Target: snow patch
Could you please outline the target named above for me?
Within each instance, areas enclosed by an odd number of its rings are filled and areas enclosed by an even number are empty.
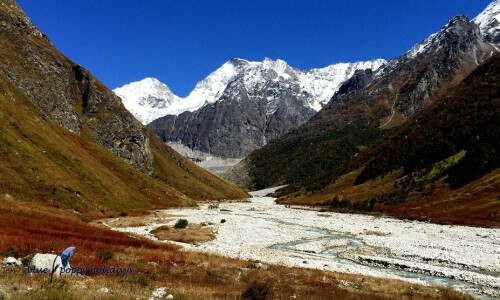
[[[495,0],[486,7],[487,8],[472,20],[479,25],[480,29],[483,34],[494,34],[500,32],[500,0]]]

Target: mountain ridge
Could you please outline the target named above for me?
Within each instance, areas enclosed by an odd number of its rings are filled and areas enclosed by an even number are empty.
[[[203,95],[210,98],[196,111],[186,111],[178,115],[169,115],[155,120],[147,126],[166,142],[177,142],[197,151],[201,151],[213,156],[224,158],[242,158],[252,151],[265,145],[271,140],[284,134],[302,124],[315,114],[317,109],[328,99],[344,80],[353,74],[359,68],[371,67],[379,68],[385,61],[366,62],[351,64],[340,64],[322,69],[313,69],[302,71],[292,68],[285,61],[266,59],[262,62],[251,62],[240,59],[233,59],[199,83],[191,95]],[[225,80],[229,82],[222,92],[218,90]],[[212,88],[212,82],[218,83]]]
[[[339,168],[338,174],[324,187],[311,193],[282,194],[279,201],[283,203],[322,205],[334,210],[347,211],[384,212],[398,217],[423,220],[441,223],[480,226],[498,226],[500,222],[500,201],[500,161],[499,157],[500,145],[497,138],[500,133],[500,88],[500,54],[497,54],[475,70],[456,87],[449,89],[447,93],[412,116],[409,120],[382,139],[362,151]]]
[[[326,185],[334,178],[337,168],[367,146],[386,134],[387,130],[399,126],[414,114],[458,84],[479,65],[498,52],[496,45],[488,43],[478,25],[464,16],[458,16],[450,19],[439,31],[386,64],[375,72],[358,72],[344,84],[325,107],[304,124],[260,149],[255,151],[236,168],[241,171],[246,170],[250,176],[242,175],[246,180],[246,186],[252,188],[262,188],[273,185],[289,184],[288,192],[304,189],[313,191]],[[238,178],[227,177],[238,182],[243,182]],[[280,168],[288,171],[280,172]]]
[[[377,69],[387,61],[380,59],[369,61],[362,61],[351,63],[338,63],[322,68],[313,68],[302,70],[289,66],[286,62],[280,59],[274,60],[266,58],[261,62],[247,60],[240,58],[232,58],[196,84],[195,88],[184,98],[174,95],[170,90],[167,85],[154,78],[148,77],[144,79],[126,84],[113,90],[117,95],[121,97],[127,109],[131,110],[137,118],[146,125],[159,116],[178,115],[186,111],[194,111],[206,104],[218,101],[229,84],[234,81],[243,78],[246,88],[250,90],[266,79],[277,80],[281,77],[285,79],[295,77],[303,90],[312,95],[308,103],[309,107],[317,111],[331,98],[342,82],[351,76],[357,69]],[[161,93],[150,84],[147,84],[152,80],[161,84],[161,89],[169,90]],[[155,99],[159,100],[148,107],[145,105],[148,99]],[[162,109],[153,110],[157,108],[159,102]]]

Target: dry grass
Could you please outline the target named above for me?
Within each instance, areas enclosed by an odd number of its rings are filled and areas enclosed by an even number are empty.
[[[193,199],[207,199],[246,198],[246,194],[238,188],[212,175],[191,163],[160,142],[155,137],[151,137],[152,148],[155,153],[155,174],[150,176],[134,168],[93,141],[88,128],[83,127],[81,137],[47,119],[21,92],[0,76],[0,168],[0,194],[9,194],[20,200],[49,204],[55,207],[69,208],[84,214],[89,218],[117,215],[132,209],[142,209],[195,206]],[[178,167],[182,164],[187,171]]]
[[[215,235],[214,228],[209,226],[204,226],[197,224],[189,223],[188,227],[184,229],[178,229],[168,226],[162,226],[150,232],[153,234],[160,240],[167,240],[180,242],[185,243],[193,244],[197,244],[209,241],[215,239]]]
[[[138,227],[153,223],[159,219],[154,215],[148,214],[150,215],[140,216],[133,216],[122,218],[121,217],[114,219],[102,219],[94,222],[98,224],[103,222],[113,226],[114,227]],[[166,219],[161,219],[164,220]]]
[[[445,224],[452,224],[472,226],[493,227],[500,228],[500,168],[457,190],[452,190],[441,180],[437,181],[435,192],[431,195],[426,196],[416,193],[412,194],[405,202],[398,205],[388,205],[380,206],[378,209],[392,215],[410,219],[429,220],[436,223]]]
[[[367,230],[362,233],[365,235],[369,235],[382,236],[386,236],[390,234],[382,232],[379,231]]]
[[[324,214],[320,213],[318,214],[317,215],[317,216],[322,217],[327,217],[327,218],[332,216],[329,214]]]
[[[290,196],[286,196],[279,199],[282,203],[301,205],[314,205],[320,203],[326,202],[337,196],[341,199],[348,199],[353,202],[362,201],[369,198],[394,191],[394,181],[400,177],[402,173],[401,170],[394,172],[383,177],[379,177],[375,179],[359,185],[354,185],[355,181],[362,169],[358,169],[342,176],[324,189],[312,195],[304,194],[300,194]]]
[[[395,204],[376,204],[374,213],[382,213],[401,218],[422,220],[442,224],[448,224],[489,227],[500,227],[500,168],[457,190],[451,190],[442,177],[433,183],[434,189],[432,193],[427,193],[412,192],[404,202]],[[315,205],[326,202],[336,197],[342,200],[347,199],[353,203],[363,201],[396,191],[395,182],[403,179],[401,169],[355,186],[354,181],[361,171],[359,169],[344,175],[324,189],[312,195],[300,193],[284,196],[279,199],[280,204]],[[434,176],[432,171],[426,176]]]
[[[48,284],[47,276],[38,275],[28,276],[19,271],[0,270],[0,288],[14,299],[98,299],[102,298],[113,299],[147,299],[155,288],[166,287],[168,292],[181,299],[240,299],[251,290],[257,289],[266,291],[267,297],[260,299],[342,299],[473,299],[453,291],[433,286],[427,287],[395,281],[389,281],[360,276],[344,275],[320,272],[312,270],[275,267],[265,270],[249,269],[232,265],[221,268],[216,265],[218,259],[199,265],[191,265],[175,266],[163,264],[149,265],[134,274],[125,276],[65,277],[55,281],[52,285]],[[107,288],[106,293],[101,290]]]
[[[184,299],[240,299],[244,291],[267,287],[272,299],[288,299],[293,296],[301,299],[471,299],[451,290],[438,287],[430,287],[418,286],[399,281],[295,268],[272,266],[265,270],[248,268],[252,263],[208,254],[180,251],[174,246],[116,232],[81,221],[72,214],[59,209],[32,204],[20,203],[12,199],[4,199],[0,204],[0,250],[14,245],[19,248],[22,256],[35,252],[58,252],[69,246],[76,246],[76,253],[71,261],[72,265],[82,268],[105,265],[123,268],[133,268],[134,273],[126,276],[114,275],[89,275],[84,277],[66,277],[52,285],[47,285],[47,276],[38,275],[28,276],[21,270],[15,271],[0,268],[0,293],[4,293],[15,299],[94,299],[98,298],[123,299],[147,298],[156,287],[167,287],[169,293]],[[108,261],[99,260],[97,254],[100,249],[105,249],[113,253],[113,257]],[[103,293],[100,288],[107,288],[109,293]]]

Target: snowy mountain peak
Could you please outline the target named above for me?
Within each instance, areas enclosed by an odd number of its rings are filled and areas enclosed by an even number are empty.
[[[469,24],[471,22],[467,16],[462,15],[451,18],[445,26],[438,32],[431,35],[421,43],[416,45],[406,53],[406,57],[413,58],[422,53],[434,48],[433,45],[439,45],[440,41],[444,40],[446,36],[449,36],[450,34],[459,36],[462,31],[466,30],[470,27]],[[471,21],[475,23],[478,25],[480,31],[483,36],[485,41],[494,44],[500,44],[500,0],[494,0],[477,16]]]
[[[479,31],[477,31],[477,27],[475,28],[468,17],[464,15],[460,15],[452,18],[441,28],[439,32],[432,34],[422,42],[416,45],[406,52],[405,57],[411,59],[423,53],[429,53],[429,51],[436,51],[440,49],[443,45],[443,44],[449,37],[454,36],[456,37],[465,36],[467,31],[476,31],[479,36]]]
[[[173,100],[174,100],[175,96],[167,86],[156,78],[149,77],[142,80],[134,82],[127,84],[122,87],[115,90],[115,94],[116,92],[120,97],[120,94],[127,98],[127,96],[132,95],[140,98],[141,102],[140,105],[146,105],[145,101],[147,97],[152,96],[156,97],[166,101],[159,101],[162,102],[166,102],[171,105]]]
[[[171,92],[167,85],[155,78],[148,77],[142,80],[130,83],[114,90],[114,91],[122,100],[126,108],[140,121],[145,124],[150,122],[155,119],[165,115],[169,108],[178,105],[181,100]]]
[[[249,61],[245,59],[239,58],[232,58],[232,59],[227,62],[227,63],[238,64],[242,64],[249,63]]]
[[[486,40],[487,41],[492,43],[499,44],[500,42],[500,0],[495,0],[486,7],[487,8],[472,20],[479,25],[481,31]]]
[[[266,57],[266,58],[263,60],[262,65],[265,69],[269,69],[284,70],[291,67],[283,60],[279,59],[275,60]]]
[[[334,64],[323,68],[310,69],[304,71],[291,67],[285,60],[266,58],[261,62],[254,62],[239,58],[233,58],[225,63],[218,69],[211,73],[204,79],[197,83],[195,87],[187,97],[182,99],[174,95],[166,85],[154,78],[146,78],[138,82],[131,83],[119,88],[115,89],[115,93],[122,98],[125,106],[142,122],[146,124],[157,118],[170,114],[177,115],[185,111],[194,111],[209,103],[219,100],[226,90],[230,88],[235,93],[235,85],[230,84],[238,80],[238,86],[251,93],[257,92],[269,84],[277,83],[284,88],[296,86],[306,95],[305,105],[317,111],[328,102],[343,82],[350,78],[357,69],[371,69],[376,70],[387,61],[380,59],[364,62]],[[155,101],[163,97],[165,101]],[[274,98],[270,96],[270,101]]]

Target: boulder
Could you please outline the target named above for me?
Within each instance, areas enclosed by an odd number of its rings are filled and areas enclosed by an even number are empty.
[[[166,287],[160,287],[153,291],[153,292],[149,300],[152,300],[161,299],[167,294]],[[169,298],[167,297],[167,299],[171,299]]]
[[[54,274],[56,276],[61,276],[62,264],[61,257],[54,254],[39,254],[41,253],[35,255],[31,261],[31,265],[28,269],[28,273],[43,273],[47,270],[51,271],[53,266],[59,266]],[[69,262],[65,269],[71,269]],[[63,272],[63,274],[71,274],[71,272]],[[53,262],[55,258],[55,263]]]
[[[8,257],[3,260],[3,265],[6,266],[18,266],[22,264],[20,261],[13,257]]]
[[[266,270],[268,267],[268,266],[260,262],[255,262],[252,264],[252,268],[257,269],[262,269]]]

